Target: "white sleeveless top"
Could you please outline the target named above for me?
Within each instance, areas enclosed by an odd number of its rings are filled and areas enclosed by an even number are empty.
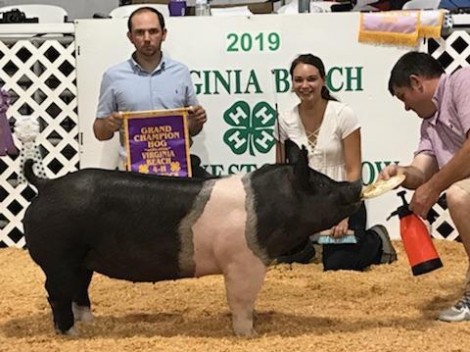
[[[310,167],[327,175],[337,181],[342,181],[346,180],[345,164],[342,140],[353,132],[361,127],[358,118],[352,109],[343,103],[330,100],[327,105],[325,113],[319,131],[316,146],[313,148],[309,145],[307,135],[298,111],[298,105],[292,109],[279,115],[279,131],[276,123],[274,135],[276,139],[283,143],[288,138],[295,142],[299,147],[304,146],[308,149],[309,165]]]

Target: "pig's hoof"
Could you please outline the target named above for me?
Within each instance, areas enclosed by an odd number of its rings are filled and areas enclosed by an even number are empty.
[[[240,327],[234,327],[234,331],[236,336],[238,337],[251,338],[257,336],[257,334],[253,327],[242,327],[238,326]]]
[[[55,329],[56,333],[60,335],[71,337],[77,337],[79,335],[76,329],[72,326],[70,329],[64,332],[62,331],[57,327]]]
[[[257,336],[257,334],[255,330],[253,329],[250,330],[252,331],[237,332],[235,333],[237,337],[248,338],[253,338]]]
[[[86,306],[80,306],[75,303],[72,303],[72,309],[75,321],[80,321],[86,323],[90,322],[93,320],[93,316],[91,312],[90,307]]]
[[[65,335],[68,336],[73,337],[77,337],[79,335],[77,330],[73,327],[71,328],[65,332]]]

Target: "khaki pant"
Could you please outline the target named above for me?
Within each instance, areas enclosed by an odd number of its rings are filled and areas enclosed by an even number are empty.
[[[464,179],[455,183],[454,186],[457,186],[463,190],[470,194],[470,178],[466,178],[468,179]]]
[[[469,178],[456,182],[454,185],[465,191],[466,193],[470,194],[470,178]],[[468,265],[465,281],[465,291],[467,294],[470,293],[470,264]]]
[[[117,169],[123,171],[127,171],[127,161],[123,160],[120,159],[118,165]]]

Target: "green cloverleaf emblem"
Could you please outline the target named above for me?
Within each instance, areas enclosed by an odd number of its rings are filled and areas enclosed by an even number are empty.
[[[270,151],[275,144],[275,140],[273,136],[273,127],[275,122],[276,112],[267,102],[260,102],[255,105],[252,112],[247,102],[243,101],[238,101],[231,106],[224,114],[224,121],[232,127],[227,130],[223,137],[224,142],[230,147],[233,152],[238,155],[243,154],[248,150],[250,155],[255,156],[255,150],[264,154]]]

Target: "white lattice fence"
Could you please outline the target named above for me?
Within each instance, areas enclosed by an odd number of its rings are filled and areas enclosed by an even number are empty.
[[[24,39],[0,38],[0,86],[9,92],[12,98],[12,104],[7,112],[11,127],[19,116],[30,115],[38,119],[41,131],[38,141],[44,161],[47,176],[53,178],[78,169],[79,165],[78,124],[74,41],[72,36],[58,36],[52,37]],[[35,192],[31,187],[17,182],[20,164],[19,157],[1,157],[0,162],[0,199],[1,203],[0,220],[0,247],[11,246],[24,247],[22,220],[24,212]],[[16,145],[21,149],[21,145],[14,135]]]
[[[428,45],[428,51],[434,58],[438,59],[445,68],[447,73],[451,73],[461,67],[465,67],[470,65],[470,34],[465,31],[455,31],[447,37],[436,40],[430,39]]]

